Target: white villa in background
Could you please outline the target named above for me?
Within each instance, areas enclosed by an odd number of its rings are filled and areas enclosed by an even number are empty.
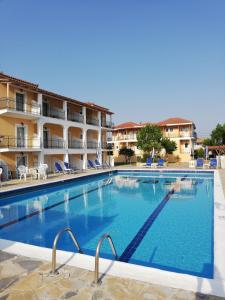
[[[175,117],[177,118],[170,118],[160,122],[156,123],[161,129],[164,137],[166,137],[176,142],[178,150],[174,151],[174,155],[179,157],[180,162],[187,162],[190,160],[193,153],[194,145],[196,138],[195,126],[194,122],[186,119]],[[128,122],[117,125],[113,128],[112,139],[107,142],[112,145],[114,156],[115,162],[122,161],[124,158],[119,156],[119,150],[124,147],[127,147],[133,149],[136,155],[132,159],[132,161],[136,161],[137,159],[142,157],[143,152],[137,148],[137,134],[140,129],[150,123],[141,123]]]

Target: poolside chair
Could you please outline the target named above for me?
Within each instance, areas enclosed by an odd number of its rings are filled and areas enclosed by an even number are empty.
[[[157,167],[164,167],[164,163],[165,163],[164,159],[159,158],[157,162]]]
[[[27,167],[23,165],[20,165],[20,167],[19,165],[17,169],[19,174],[19,178],[21,181],[23,177],[26,182],[27,172]]]
[[[46,164],[40,164],[40,165],[37,170],[37,173],[38,179],[42,179],[41,178],[45,180],[47,179],[47,173],[48,165]]]
[[[58,173],[64,173],[64,172],[61,166],[58,162],[55,162],[55,172]]]
[[[145,166],[148,167],[152,167],[152,161],[153,163],[152,157],[148,157],[146,160],[146,162]]]
[[[74,173],[78,171],[78,169],[76,169],[72,168],[68,162],[64,162],[64,171],[70,173]]]
[[[105,167],[101,164],[100,163],[96,158],[95,163],[95,167],[101,169],[99,168],[103,168]]]
[[[210,161],[209,167],[212,168],[217,168],[217,159],[215,158],[211,158]]]
[[[204,164],[204,159],[202,158],[197,158],[196,163],[196,168],[203,168]]]
[[[88,161],[88,168],[92,169],[96,169],[95,165],[94,165],[93,161],[89,160]]]

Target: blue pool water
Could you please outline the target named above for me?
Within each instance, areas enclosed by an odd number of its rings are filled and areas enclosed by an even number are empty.
[[[77,238],[84,253],[94,255],[97,243],[103,233],[110,233],[121,261],[209,278],[213,278],[213,265],[214,259],[213,246],[214,242],[213,235],[213,172],[175,172],[163,171],[159,172],[149,171],[117,171],[110,177],[108,173],[63,183],[36,190],[21,193],[16,196],[10,195],[0,195],[0,238],[51,248],[54,238],[58,231],[65,227],[71,227]],[[70,251],[75,251],[69,236],[64,235],[59,242],[59,249]],[[111,258],[111,251],[108,244],[104,243],[101,253],[103,257]]]

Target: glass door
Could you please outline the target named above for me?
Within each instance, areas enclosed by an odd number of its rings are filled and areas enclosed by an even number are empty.
[[[24,111],[24,103],[25,105],[24,100],[24,94],[20,93],[16,93],[16,110],[19,111]]]
[[[45,148],[49,148],[49,133],[48,129],[44,129],[43,134],[44,149]]]
[[[21,125],[22,126],[17,126],[17,147],[26,147],[26,130],[25,126]]]

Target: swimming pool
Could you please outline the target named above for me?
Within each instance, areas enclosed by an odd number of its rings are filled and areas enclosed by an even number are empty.
[[[213,218],[213,172],[179,172],[157,171],[115,171],[111,177],[108,173],[54,185],[50,185],[46,188],[22,193],[16,196],[8,194],[1,196],[0,209],[0,238],[51,248],[54,238],[58,231],[65,227],[71,227],[77,238],[84,253],[94,255],[97,243],[102,234],[107,232],[112,236],[116,249],[121,261],[165,270],[194,275],[201,277],[213,278],[214,255]],[[58,248],[67,251],[75,251],[69,237],[65,235],[60,239]],[[102,249],[101,256],[111,259],[111,250],[106,242]]]

